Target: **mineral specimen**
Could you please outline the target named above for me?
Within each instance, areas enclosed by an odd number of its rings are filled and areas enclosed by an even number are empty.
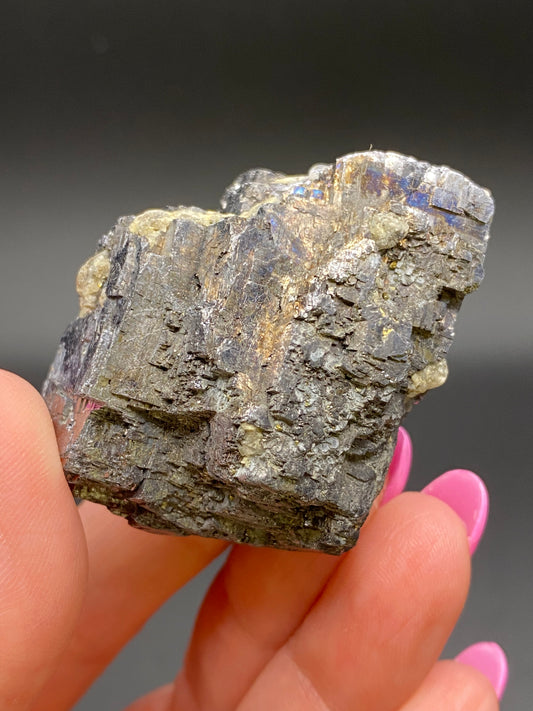
[[[308,175],[292,176],[257,168],[243,174],[224,193],[221,212],[184,207],[155,210],[120,219],[114,229],[101,239],[97,253],[79,271],[80,314],[64,335],[43,391],[53,417],[66,474],[74,495],[102,503],[135,526],[159,532],[200,535],[287,549],[315,549],[338,554],[353,546],[374,499],[382,487],[402,417],[427,390],[443,383],[447,374],[446,355],[454,336],[454,324],[462,299],[479,285],[493,207],[490,194],[457,172],[390,152],[371,151],[344,156],[333,165],[314,165]]]

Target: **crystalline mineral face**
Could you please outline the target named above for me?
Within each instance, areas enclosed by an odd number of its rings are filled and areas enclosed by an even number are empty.
[[[447,378],[446,356],[454,335],[454,323],[463,297],[479,285],[493,207],[490,194],[459,173],[397,154],[374,151],[346,155],[334,164],[313,166],[308,175],[292,176],[260,169],[242,174],[224,193],[221,213],[182,206],[121,218],[78,274],[81,313],[65,332],[43,391],[53,417],[66,474],[74,495],[102,503],[137,527],[176,534],[194,534],[286,549],[316,549],[336,554],[351,548],[376,496],[382,488],[402,418],[416,400]]]

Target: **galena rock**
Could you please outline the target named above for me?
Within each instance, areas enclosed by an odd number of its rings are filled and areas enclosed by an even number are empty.
[[[154,531],[217,537],[239,542],[290,549],[313,549],[338,554],[352,547],[374,500],[382,488],[402,417],[427,390],[443,383],[447,376],[446,356],[454,335],[454,323],[464,295],[479,286],[493,208],[491,194],[457,172],[390,152],[371,151],[346,155],[333,165],[315,165],[307,175],[295,176],[259,169],[242,174],[224,193],[221,213],[186,207],[150,211],[124,218],[99,242],[99,250],[79,271],[80,314],[64,334],[43,390],[54,421],[66,475],[75,496],[102,503],[135,526]]]

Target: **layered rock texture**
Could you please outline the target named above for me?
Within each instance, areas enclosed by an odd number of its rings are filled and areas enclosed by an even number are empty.
[[[351,548],[387,473],[401,420],[418,398],[447,379],[446,355],[453,339],[455,319],[464,296],[480,284],[493,204],[489,193],[455,171],[389,152],[372,151],[347,155],[332,165],[315,165],[307,175],[295,176],[259,169],[242,174],[224,193],[221,212],[181,206],[122,218],[100,242],[98,251],[79,271],[80,315],[65,332],[43,390],[53,417],[66,475],[74,495],[102,503],[135,526],[160,532],[200,535],[286,549],[316,549],[336,554]]]

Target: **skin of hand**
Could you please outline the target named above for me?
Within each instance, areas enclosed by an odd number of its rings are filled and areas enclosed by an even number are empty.
[[[482,532],[487,513],[475,512],[475,497],[486,491],[476,476],[458,469],[436,480],[424,493],[402,493],[410,463],[410,440],[402,430],[385,493],[373,508],[355,548],[341,557],[234,546],[203,601],[183,667],[174,681],[132,704],[127,711],[353,711],[495,711],[506,680],[505,656],[498,646],[489,642],[469,648],[461,661],[439,661],[439,657],[465,603],[470,581],[470,555]],[[38,391],[17,376],[0,370],[0,631],[0,708],[12,711],[67,711],[136,632],[167,599],[226,548],[226,544],[212,539],[158,536],[135,530],[103,507],[85,502],[77,508],[64,478],[49,413]],[[457,486],[471,488],[472,494],[456,496]]]

